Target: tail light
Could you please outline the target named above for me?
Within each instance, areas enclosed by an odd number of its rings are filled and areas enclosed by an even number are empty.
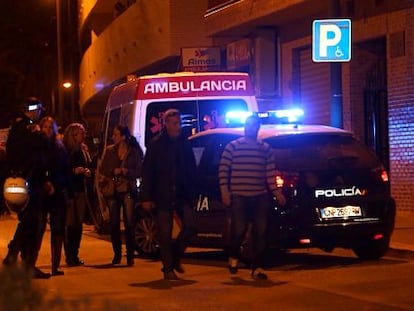
[[[285,188],[283,187],[291,188],[295,188],[298,182],[299,176],[300,175],[296,173],[278,172],[277,173],[275,176],[275,183],[277,188]]]
[[[388,182],[389,180],[388,174],[386,170],[384,168],[381,173],[381,178],[383,182]]]
[[[389,177],[387,172],[385,168],[381,166],[382,167],[378,167],[372,170],[372,172],[374,179],[382,182],[385,183],[389,182]]]
[[[384,236],[384,235],[380,233],[376,234],[373,236],[374,241],[375,240],[379,240],[385,237]]]

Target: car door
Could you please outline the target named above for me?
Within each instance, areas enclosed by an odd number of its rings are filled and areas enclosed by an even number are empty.
[[[233,135],[216,134],[212,135],[205,135],[199,136],[191,140],[193,151],[195,155],[197,166],[197,202],[194,208],[197,216],[197,223],[198,235],[197,242],[200,246],[217,247],[223,247],[227,245],[228,240],[229,218],[229,209],[221,203],[221,199],[218,176],[218,169],[221,155],[227,143],[236,137]]]

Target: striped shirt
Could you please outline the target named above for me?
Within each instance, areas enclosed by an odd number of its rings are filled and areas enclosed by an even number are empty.
[[[245,196],[254,196],[263,194],[269,191],[273,192],[276,190],[275,179],[276,169],[272,149],[268,144],[261,141],[248,141],[244,137],[231,141],[225,148],[221,157],[219,168],[219,180],[221,188],[226,187],[229,193]]]

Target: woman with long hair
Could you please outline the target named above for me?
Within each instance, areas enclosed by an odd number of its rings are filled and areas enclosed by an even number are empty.
[[[46,211],[49,215],[51,235],[51,252],[52,276],[64,275],[63,271],[59,270],[61,257],[62,247],[65,234],[66,207],[68,200],[68,192],[70,188],[69,163],[67,151],[61,140],[57,138],[58,128],[55,121],[52,117],[48,116],[41,119],[39,124],[41,131],[49,138],[50,146],[48,159],[49,167],[49,176],[54,188],[54,193],[45,198],[45,203]],[[43,227],[47,226],[45,217]]]
[[[87,199],[85,187],[87,179],[91,177],[91,158],[87,146],[84,142],[85,141],[86,131],[83,125],[79,123],[71,123],[66,128],[64,132],[63,141],[69,153],[69,158],[71,177],[71,184],[73,191],[73,203],[68,206],[66,226],[65,254],[66,258],[66,262],[68,266],[77,266],[85,264],[78,256],[82,236],[83,224],[85,216],[87,204]]]
[[[134,255],[135,245],[134,236],[135,214],[135,200],[137,192],[137,180],[141,175],[143,154],[142,150],[134,136],[131,135],[128,127],[120,125],[114,128],[112,137],[114,144],[106,148],[104,157],[100,167],[100,171],[106,178],[114,181],[115,185],[113,194],[106,197],[110,212],[111,236],[112,245],[114,253],[112,264],[120,264],[122,255],[122,243],[120,227],[120,219],[121,207],[123,207],[123,218],[125,230],[125,236],[127,255],[127,265],[131,267],[134,263]]]

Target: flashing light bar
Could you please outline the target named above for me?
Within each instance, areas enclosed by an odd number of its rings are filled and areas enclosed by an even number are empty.
[[[299,108],[293,108],[291,109],[285,109],[273,110],[265,112],[260,112],[256,113],[259,118],[263,120],[268,119],[269,121],[263,123],[295,123],[299,122],[304,115],[303,109]],[[225,115],[225,121],[227,125],[235,124],[237,125],[244,124],[246,119],[253,114],[253,112],[245,111],[228,111]]]
[[[230,111],[225,114],[225,123],[228,124],[244,124],[247,118],[253,114],[252,112],[246,111]]]
[[[298,108],[295,108],[291,109],[285,109],[270,111],[270,113],[274,113],[275,117],[279,119],[283,119],[283,118],[287,119],[288,122],[291,123],[299,121],[300,118],[304,116],[304,112],[302,109]]]

